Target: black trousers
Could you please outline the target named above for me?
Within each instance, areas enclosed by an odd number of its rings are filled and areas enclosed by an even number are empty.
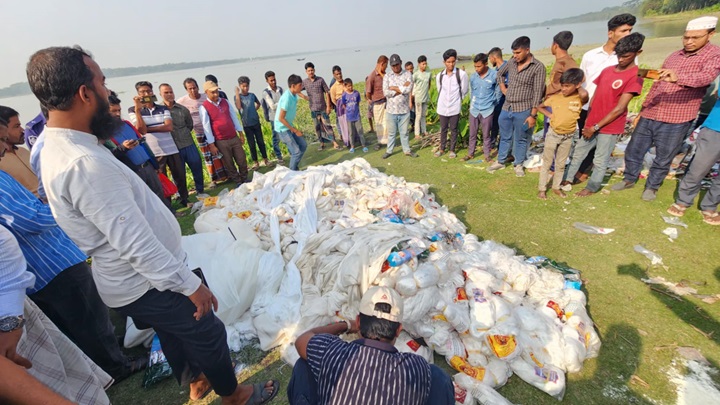
[[[448,130],[450,131],[450,152],[454,153],[456,149],[456,145],[458,134],[458,125],[460,114],[458,114],[451,116],[447,116],[439,115],[439,119],[441,127],[440,138],[440,150],[444,152],[446,150]]]
[[[185,164],[179,152],[175,154],[168,155],[157,158],[158,163],[160,167],[160,171],[163,173],[167,173],[167,168],[169,168],[172,178],[178,189],[181,204],[185,207],[188,203],[189,193],[188,194]]]
[[[184,295],[169,291],[160,291],[152,289],[133,303],[116,309],[119,313],[133,318],[138,328],[154,328],[160,341],[163,350],[175,377],[181,385],[188,383],[203,373],[219,396],[228,396],[235,392],[237,382],[227,344],[225,326],[212,312],[197,321],[193,315],[196,311],[195,305]]]
[[[316,380],[306,360],[301,358],[296,361],[287,390],[288,400],[291,405],[304,405],[319,404],[320,400],[318,393],[318,389]]]
[[[84,261],[64,270],[42,289],[29,297],[67,337],[75,343],[86,355],[111,376],[116,377],[122,372],[127,365],[127,359],[121,350],[114,332],[114,328],[110,320],[108,309],[102,301],[98,293],[92,277],[90,266]]]

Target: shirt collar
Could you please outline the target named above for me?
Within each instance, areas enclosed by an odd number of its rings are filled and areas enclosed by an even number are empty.
[[[387,352],[392,353],[397,353],[398,351],[392,344],[376,340],[370,339],[361,338],[353,341],[353,343],[370,347]]]
[[[72,129],[55,127],[46,127],[43,133],[46,140],[49,137],[60,137],[64,138],[72,143],[77,144],[92,145],[96,146],[101,144],[99,138],[92,134]]]

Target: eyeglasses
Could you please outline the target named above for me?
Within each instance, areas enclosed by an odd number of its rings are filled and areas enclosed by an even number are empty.
[[[682,39],[683,41],[698,40],[703,38],[704,37],[709,35],[709,31],[708,33],[698,36],[683,36]]]

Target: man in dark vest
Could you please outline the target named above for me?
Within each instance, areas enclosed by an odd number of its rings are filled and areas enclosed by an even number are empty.
[[[243,147],[245,140],[242,126],[239,121],[235,107],[219,96],[219,88],[215,82],[206,81],[203,87],[207,97],[199,109],[200,116],[210,150],[214,154],[221,153],[223,163],[231,180],[235,182],[238,186],[247,181],[248,171],[247,160]]]

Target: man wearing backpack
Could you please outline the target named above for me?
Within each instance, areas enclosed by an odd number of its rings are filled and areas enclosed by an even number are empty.
[[[453,158],[457,157],[455,151],[458,133],[458,123],[461,111],[462,101],[468,92],[469,84],[469,80],[467,74],[462,70],[455,67],[457,56],[457,52],[453,49],[448,49],[443,55],[445,69],[436,76],[436,83],[438,90],[437,112],[439,117],[441,126],[440,139],[441,145],[434,155],[437,157],[441,156],[446,150],[448,128],[451,132],[450,147],[450,152],[447,157]]]
[[[270,123],[272,131],[272,141],[273,151],[277,159],[276,164],[281,165],[283,164],[283,159],[279,144],[280,141],[278,135],[274,127],[274,118],[276,114],[278,102],[283,93],[283,89],[277,85],[276,77],[274,71],[266,71],[265,76],[268,87],[263,90],[261,104],[265,120]]]

